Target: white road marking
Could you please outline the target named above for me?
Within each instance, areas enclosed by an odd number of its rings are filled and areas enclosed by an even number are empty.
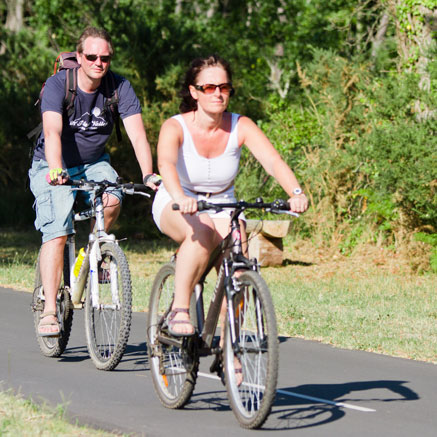
[[[208,378],[217,380],[221,381],[221,380],[218,376],[206,373],[200,372],[198,372],[198,375],[201,376]]]
[[[289,396],[296,397],[308,400],[327,404],[345,408],[352,409],[364,412],[376,412],[376,410],[368,408],[345,403],[332,401],[316,397],[309,396],[279,389],[278,388],[277,393]]]
[[[306,395],[284,390],[278,389],[277,393],[291,397],[295,397],[317,402],[344,408],[351,409],[364,412],[376,412],[376,410],[374,409],[358,406],[342,402],[337,402],[324,399],[316,397]],[[198,375],[203,377],[212,379],[216,380],[220,380],[220,377],[207,373],[199,372]]]

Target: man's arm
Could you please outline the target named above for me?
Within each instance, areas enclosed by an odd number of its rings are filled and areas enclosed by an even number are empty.
[[[49,170],[59,169],[63,169],[62,160],[62,145],[61,141],[62,127],[62,115],[53,111],[46,111],[42,114],[43,124],[45,147],[45,156],[48,164]],[[61,175],[58,175],[57,183],[61,184],[65,182],[66,178]]]
[[[136,157],[141,169],[143,178],[147,175],[153,173],[153,164],[151,151],[141,116],[139,113],[127,117],[122,121],[135,152]]]

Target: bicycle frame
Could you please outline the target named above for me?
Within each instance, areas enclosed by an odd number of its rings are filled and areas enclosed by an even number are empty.
[[[96,220],[93,231],[89,234],[88,245],[83,262],[77,277],[74,274],[75,252],[75,239],[74,234],[68,237],[67,242],[69,253],[70,289],[73,303],[75,306],[80,305],[82,297],[86,284],[88,273],[90,274],[90,282],[93,305],[96,309],[99,305],[98,282],[98,262],[102,259],[100,251],[100,245],[93,243],[107,241],[115,242],[115,235],[106,233],[104,226],[104,210],[102,196],[105,189],[99,189],[96,193],[93,206],[88,210],[74,214],[74,222],[86,220],[95,217]],[[111,282],[111,288],[116,287],[117,284]],[[117,296],[117,290],[113,290],[113,296]],[[119,301],[114,303],[119,306]],[[115,276],[116,272],[110,272]],[[111,265],[111,269],[116,268]]]
[[[213,342],[220,315],[223,300],[225,297],[227,302],[232,302],[232,299],[236,292],[235,284],[232,283],[234,273],[238,270],[245,269],[259,271],[259,266],[256,259],[250,260],[243,255],[242,251],[241,230],[240,223],[238,218],[242,210],[234,210],[231,217],[231,229],[229,233],[213,252],[209,260],[207,268],[195,288],[196,309],[198,328],[202,342],[200,350],[200,355],[219,354],[220,350],[212,347]],[[204,314],[204,307],[203,296],[204,282],[207,276],[223,255],[217,279],[211,299],[206,320]],[[236,335],[233,323],[230,323],[232,343],[235,347],[236,339]],[[233,306],[228,304],[227,309],[229,320],[234,320]]]

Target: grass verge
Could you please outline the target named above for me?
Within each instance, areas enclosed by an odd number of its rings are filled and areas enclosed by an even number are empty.
[[[65,411],[63,407],[59,406],[54,410],[47,407],[38,405],[31,400],[27,400],[15,395],[10,391],[0,391],[0,436],[9,437],[21,436],[25,437],[36,436],[46,437],[57,436],[80,437],[109,437],[121,434],[115,434],[69,423],[65,417]]]
[[[409,267],[407,260],[398,256],[391,250],[374,246],[362,246],[347,258],[336,251],[331,252],[318,250],[309,242],[297,241],[287,238],[285,242],[284,262],[282,266],[262,268],[262,274],[271,289],[277,315],[280,335],[295,336],[315,340],[345,348],[362,350],[437,363],[437,295],[435,291],[437,275],[432,273],[416,274]],[[151,287],[155,275],[163,263],[169,260],[176,246],[166,241],[147,241],[135,238],[119,242],[129,261],[133,286],[133,303],[135,311],[146,311]],[[0,285],[32,291],[35,262],[39,247],[39,235],[35,232],[26,233],[3,230],[0,234]],[[210,285],[215,281],[213,276],[209,281]]]

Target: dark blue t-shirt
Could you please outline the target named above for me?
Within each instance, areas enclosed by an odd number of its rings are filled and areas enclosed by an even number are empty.
[[[110,109],[104,111],[105,96],[104,98],[105,87],[104,78],[98,89],[92,93],[85,93],[77,86],[77,95],[74,101],[74,113],[68,118],[67,112],[63,110],[63,103],[65,95],[66,70],[63,70],[51,77],[46,82],[41,103],[41,112],[52,111],[63,114],[63,126],[61,138],[62,148],[63,168],[70,168],[75,166],[94,162],[105,153],[105,145],[113,129],[114,122],[112,113]],[[129,81],[118,75],[114,74],[115,82],[119,97],[118,109],[121,120],[135,114],[141,113],[141,106]],[[34,160],[45,159],[44,144],[44,132],[42,132],[38,140],[34,155]],[[108,84],[113,83],[109,79]]]

